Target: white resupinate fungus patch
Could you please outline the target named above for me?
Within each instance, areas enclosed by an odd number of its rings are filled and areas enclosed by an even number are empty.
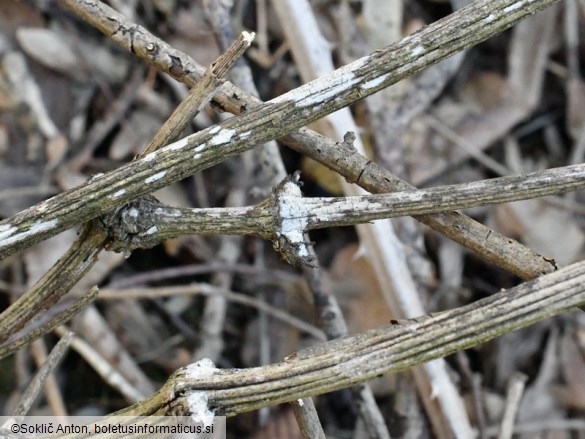
[[[201,151],[202,152],[205,149],[206,145],[206,143],[202,143],[204,144],[198,145],[195,149],[194,147],[194,151],[196,154],[192,157],[195,159],[199,159],[202,155]]]
[[[413,57],[420,55],[424,50],[423,46],[419,45],[418,45],[413,49],[412,54]]]
[[[169,151],[173,151],[181,149],[187,146],[189,142],[189,138],[187,137],[177,141],[174,143],[167,146],[161,149],[164,151],[168,150]]]
[[[304,208],[303,200],[301,191],[298,185],[291,181],[284,183],[280,196],[278,197],[279,205],[279,210],[278,214],[281,221],[280,226],[280,230],[276,230],[278,234],[285,237],[293,244],[304,244],[304,232],[308,225],[307,211]],[[308,257],[309,255],[305,245],[298,245],[299,257]]]
[[[360,88],[365,89],[369,89],[374,88],[382,83],[389,75],[388,73],[387,73],[376,78],[366,82],[367,83],[362,84]]]
[[[11,245],[26,238],[52,229],[56,227],[58,223],[56,219],[48,221],[38,221],[30,227],[26,232],[14,233],[18,231],[16,227],[9,225],[0,226],[0,247]]]
[[[336,70],[330,75],[316,79],[296,89],[286,93],[269,102],[277,103],[289,101],[295,102],[297,106],[302,107],[312,106],[316,104],[321,104],[336,95],[350,89],[361,80],[357,77],[354,72],[366,63],[367,59],[364,57],[342,67]]]
[[[143,157],[145,161],[151,161],[155,159],[157,154],[157,152],[152,152]]]
[[[144,180],[145,184],[149,184],[162,178],[166,175],[167,171],[161,171],[149,177]]]
[[[525,2],[517,2],[507,7],[502,11],[505,13],[509,13],[522,7],[523,7]]]
[[[187,402],[193,421],[208,426],[213,422],[214,416],[214,412],[209,409],[208,404],[208,397],[206,392],[202,391],[195,391],[189,393],[186,398]],[[205,358],[197,362],[189,365],[184,368],[184,376],[190,380],[195,380],[213,375],[218,370],[210,359]],[[193,381],[191,384],[196,385]]]
[[[229,142],[234,135],[235,134],[235,130],[231,129],[221,129],[214,137],[210,139],[209,143],[212,145],[218,145],[223,144]],[[213,130],[209,131],[213,133]]]
[[[7,225],[1,225],[0,228],[0,242],[5,239],[9,237],[15,232],[19,229],[9,224],[5,224]]]

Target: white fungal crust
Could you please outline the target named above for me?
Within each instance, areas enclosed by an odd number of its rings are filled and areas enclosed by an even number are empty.
[[[212,424],[214,419],[214,412],[209,409],[208,404],[208,398],[206,392],[200,391],[195,391],[188,394],[186,398],[187,403],[189,412],[191,413],[191,417],[194,423],[198,424],[202,424],[208,426]]]
[[[217,145],[224,144],[230,141],[233,136],[234,136],[235,132],[235,130],[231,129],[221,129],[216,135],[209,140],[210,145]],[[210,132],[214,132],[213,128]]]
[[[424,50],[423,46],[419,45],[415,47],[412,52],[412,56],[415,57],[421,54]]]
[[[115,193],[111,195],[111,198],[117,198],[123,195],[126,191],[125,189],[121,189],[115,192]]]
[[[152,226],[145,232],[148,236],[149,235],[156,233],[158,231],[158,227],[156,226]]]
[[[245,42],[249,44],[251,44],[255,37],[255,32],[251,32],[243,31],[242,34],[243,37]]]
[[[183,368],[183,374],[190,379],[196,379],[213,375],[218,369],[213,362],[213,361],[207,358],[205,358],[193,363],[188,365]]]
[[[517,2],[507,7],[502,11],[505,13],[509,13],[514,11],[515,10],[522,8],[527,2]]]
[[[202,391],[192,391],[186,397],[187,405],[192,418],[195,423],[199,423],[208,426],[213,422],[214,416],[214,412],[209,409],[208,404],[208,397],[206,392]],[[189,380],[195,380],[210,376],[217,372],[218,370],[210,359],[205,358],[195,363],[188,365],[182,369],[182,375]],[[196,385],[196,383],[192,383],[191,384]]]
[[[329,75],[319,78],[280,96],[269,102],[276,103],[291,101],[295,102],[298,107],[307,107],[322,103],[353,87],[355,85],[360,82],[360,78],[355,76],[355,71],[361,67],[366,63],[368,58],[364,57],[342,67],[336,70]]]
[[[288,177],[281,183],[277,187],[274,192],[274,200],[278,214],[275,230],[275,236],[273,240],[273,246],[287,262],[293,265],[303,265],[314,266],[315,263],[314,258],[308,251],[308,244],[304,238],[304,234],[308,225],[308,214],[306,206],[303,202],[303,199],[299,183],[299,172],[297,171],[292,177]]]
[[[382,83],[389,75],[390,74],[384,74],[363,84],[362,84],[360,88],[365,90],[369,89],[374,88]]]
[[[56,227],[58,223],[56,219],[48,221],[38,221],[31,226],[27,231],[16,233],[19,229],[9,224],[0,226],[0,247],[5,247],[13,244],[26,238],[52,229]]]
[[[162,178],[166,175],[167,171],[161,171],[149,177],[144,180],[145,184],[149,184]]]

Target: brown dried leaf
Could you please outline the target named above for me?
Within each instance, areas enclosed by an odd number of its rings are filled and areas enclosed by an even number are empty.
[[[567,333],[563,337],[561,344],[561,354],[560,358],[561,364],[561,372],[565,382],[565,385],[556,389],[556,395],[560,404],[570,409],[585,410],[585,359],[583,354],[579,349],[571,333]]]
[[[16,38],[25,53],[45,67],[69,76],[78,77],[80,71],[79,66],[81,62],[70,43],[64,36],[52,30],[44,28],[21,28],[16,31]]]
[[[504,211],[495,215],[499,230],[506,234],[520,233],[523,242],[528,246],[546,257],[553,258],[562,265],[567,265],[581,259],[585,243],[585,235],[581,229],[572,217],[572,213],[546,203],[541,200],[529,200],[495,206],[496,212]]]
[[[332,264],[330,271],[330,275],[332,283],[332,289],[337,298],[342,309],[351,333],[362,332],[369,329],[388,324],[391,320],[391,316],[378,284],[373,270],[366,257],[358,253],[358,245],[352,244],[339,251]]]

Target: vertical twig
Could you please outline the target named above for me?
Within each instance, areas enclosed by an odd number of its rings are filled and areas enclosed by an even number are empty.
[[[528,377],[521,373],[515,373],[510,377],[505,408],[497,439],[511,439],[514,429],[514,423],[520,404],[526,381],[527,381]]]
[[[424,314],[424,309],[408,267],[402,245],[395,235],[391,223],[386,220],[374,222],[371,226],[361,225],[356,227],[361,242],[365,247],[388,305],[397,319],[416,316]],[[308,1],[304,0],[274,0],[273,3],[282,23],[287,22],[283,27],[300,71],[301,77],[307,82],[326,74],[334,69],[328,44],[320,32]],[[445,363],[440,359],[423,366],[424,373],[418,367],[414,372],[419,388],[419,393],[438,431],[439,427],[436,421],[440,412],[448,424],[452,435],[459,438],[469,438],[473,436],[472,429],[460,397],[447,372]],[[332,128],[332,137],[350,144],[360,153],[365,155],[365,149],[360,138],[355,136],[351,139],[343,135],[347,132],[359,132],[348,108],[344,108],[326,117]],[[347,195],[356,195],[364,193],[363,189],[358,188],[341,179],[343,191]],[[441,412],[435,410],[436,405],[429,400],[432,395],[425,390],[430,387],[440,404]],[[379,433],[388,436],[387,430]],[[298,17],[291,21],[289,17]],[[426,385],[420,382],[426,380]]]
[[[305,439],[324,439],[326,438],[311,397],[298,399],[298,400],[291,403],[295,417],[300,428],[301,436]]]

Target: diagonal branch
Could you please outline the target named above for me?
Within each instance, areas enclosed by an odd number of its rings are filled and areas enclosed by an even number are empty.
[[[338,339],[300,351],[289,356],[281,363],[246,369],[217,369],[208,366],[202,374],[201,364],[191,365],[177,371],[158,392],[140,403],[116,413],[117,416],[160,415],[168,413],[187,414],[195,408],[188,402],[194,395],[207,402],[205,409],[214,411],[216,415],[231,416],[270,405],[291,401],[304,397],[329,392],[370,380],[382,374],[400,372],[415,366],[485,342],[503,334],[522,328],[585,304],[585,262],[580,262],[555,272],[459,308],[368,331],[362,334]]]
[[[121,14],[97,0],[79,2],[72,0],[58,0],[93,26],[99,29],[116,43],[160,70],[191,86],[203,75],[204,69],[191,58],[127,19]],[[482,257],[514,273],[525,280],[556,269],[554,262],[513,240],[459,213],[447,212],[441,214],[417,216],[417,220],[477,253]],[[374,193],[410,190],[415,188],[356,152],[344,143],[338,143],[311,130],[303,128],[279,139],[284,144],[332,169],[347,179]],[[253,96],[227,82],[221,88],[214,98],[215,103],[225,110],[237,114],[257,107],[262,102]],[[484,17],[486,26],[494,25],[496,14],[474,9],[478,3],[474,3],[463,11],[455,12],[459,18],[458,27],[451,30],[454,39],[461,38],[461,29],[466,29],[466,20],[473,22],[472,17]],[[509,0],[483,3],[505,12],[527,8],[530,14],[551,5],[555,1],[539,1],[523,2]]]
[[[311,82],[214,127],[209,128],[165,147],[144,157],[34,206],[0,223],[0,259],[83,222],[97,217],[137,197],[154,191],[265,142],[285,135],[419,71],[465,48],[478,43],[508,28],[527,15],[544,8],[558,0],[511,1],[507,0],[494,1],[480,0],[388,47],[340,68],[328,75]],[[136,38],[136,29],[119,28],[113,37]],[[84,4],[98,6],[97,2],[87,0]],[[157,50],[156,44],[151,43],[150,50]],[[65,5],[72,0],[61,0]]]

